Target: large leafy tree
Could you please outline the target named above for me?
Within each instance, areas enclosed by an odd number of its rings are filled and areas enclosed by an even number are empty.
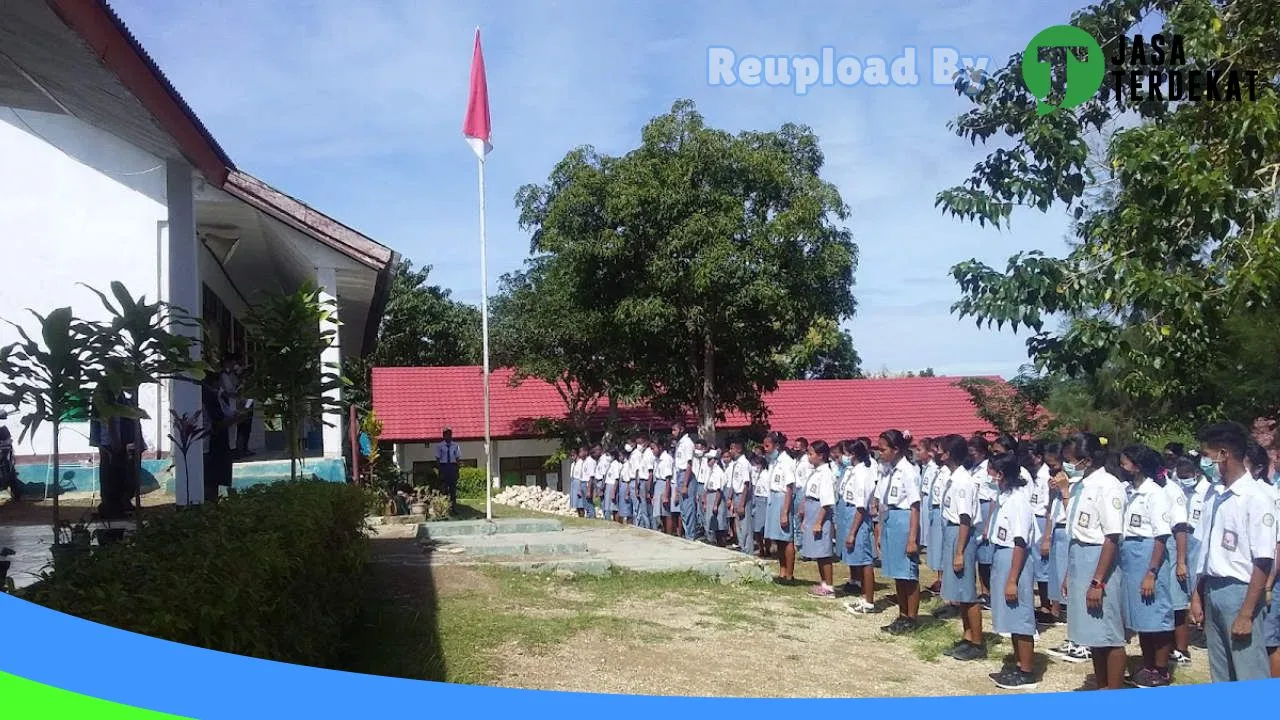
[[[789,379],[857,379],[862,377],[861,359],[857,352],[850,332],[840,328],[834,321],[826,322],[821,321],[814,324],[801,342],[786,355]]]
[[[971,259],[952,268],[962,294],[952,310],[983,325],[1030,327],[1029,355],[1039,368],[1073,377],[1105,373],[1128,404],[1149,417],[1201,417],[1225,411],[1204,368],[1231,364],[1230,322],[1242,313],[1273,317],[1280,296],[1280,225],[1277,221],[1277,180],[1280,176],[1280,112],[1274,80],[1280,72],[1280,4],[1270,0],[1105,0],[1079,11],[1070,21],[1099,39],[1109,59],[1120,39],[1145,21],[1184,38],[1188,61],[1203,68],[1257,71],[1258,96],[1255,101],[1179,103],[1149,101],[1127,105],[1107,91],[1076,109],[1040,116],[1019,75],[1020,54],[992,75],[973,108],[950,124],[955,133],[973,143],[1000,143],[963,184],[939,193],[937,202],[947,213],[982,224],[1007,225],[1015,208],[1065,209],[1076,219],[1069,254],[1060,258],[1034,251],[1016,254],[1001,271]],[[1272,407],[1280,403],[1279,388],[1260,388],[1269,394],[1254,401]]]
[[[656,408],[672,413],[696,410],[703,434],[713,432],[716,419],[731,410],[761,413],[761,396],[790,374],[788,359],[816,324],[849,318],[856,308],[851,291],[857,251],[846,226],[848,210],[835,187],[820,177],[824,159],[816,136],[806,127],[788,124],[775,131],[730,133],[707,126],[690,101],[679,101],[644,127],[640,146],[622,157],[601,156],[588,147],[572,151],[553,171],[546,184],[523,187],[517,195],[522,227],[532,231],[532,251],[549,257],[574,302],[591,306],[601,315],[612,347],[626,362],[609,364],[608,386],[638,389]]]
[[[378,329],[375,350],[367,356],[346,361],[344,373],[352,382],[348,399],[357,406],[366,407],[370,405],[370,370],[374,367],[403,367],[473,365],[481,362],[481,314],[475,306],[452,299],[450,290],[429,283],[431,266],[415,267],[409,259],[401,259],[394,270],[386,307]]]

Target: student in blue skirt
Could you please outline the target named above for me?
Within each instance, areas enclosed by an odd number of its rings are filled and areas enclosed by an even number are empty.
[[[1052,474],[1044,459],[1047,444],[1043,442],[1034,442],[1024,446],[1024,466],[1033,480],[1024,488],[1029,495],[1029,502],[1036,520],[1038,531],[1037,537],[1043,538],[1052,533],[1048,512],[1050,496],[1049,481]],[[1040,599],[1040,609],[1037,613],[1037,621],[1050,625],[1057,623],[1057,616],[1053,611],[1049,588],[1049,571],[1048,554],[1040,552],[1041,542],[1031,546],[1029,561]]]
[[[603,490],[601,504],[602,518],[607,521],[615,520],[618,509],[618,495],[617,491],[623,463],[619,449],[611,447],[604,456],[606,463],[602,478]]]
[[[1219,481],[1208,496],[1196,533],[1202,544],[1197,587],[1192,596],[1189,621],[1203,624],[1211,677],[1214,682],[1261,679],[1271,676],[1265,641],[1266,586],[1272,572],[1277,544],[1275,500],[1260,480],[1253,478],[1245,466],[1248,432],[1236,423],[1222,423],[1203,428],[1197,436],[1204,459],[1208,461]]]
[[[589,448],[584,445],[575,452],[575,458],[570,471],[570,499],[571,507],[579,517],[585,517],[585,506],[583,488],[583,480],[589,460],[594,466],[594,460],[590,456]]]
[[[841,545],[841,559],[849,566],[851,581],[856,581],[862,597],[855,597],[846,604],[846,609],[853,614],[862,615],[876,612],[874,567],[875,555],[871,511],[877,480],[877,473],[873,466],[870,449],[862,440],[847,444],[847,456],[850,462],[843,494],[845,503],[850,509],[849,525],[837,537]]]
[[[881,569],[884,576],[895,580],[899,617],[881,630],[898,636],[916,630],[920,597],[919,578],[919,547],[918,542],[920,523],[919,470],[909,459],[910,443],[903,433],[897,430],[886,430],[879,437],[879,460],[886,469],[881,534]]]
[[[730,475],[733,497],[731,509],[731,521],[738,549],[746,555],[752,555],[755,549],[754,526],[752,515],[753,505],[752,466],[745,452],[743,440],[735,440],[730,443],[731,470]]]
[[[597,443],[592,447],[590,461],[584,468],[583,489],[583,500],[585,512],[585,517],[592,519],[597,517],[596,503],[602,494],[603,488],[603,474],[607,467],[606,457],[601,445]]]
[[[944,438],[935,438],[932,442],[931,457],[937,473],[932,485],[928,520],[930,552],[926,554],[927,565],[937,574],[937,579],[930,589],[934,595],[941,596],[942,572],[950,565],[944,545],[945,525],[943,518],[942,506],[946,488],[950,480],[951,471],[942,460],[942,442]],[[952,614],[955,608],[947,603],[935,610],[935,616],[944,617]]]
[[[658,457],[655,464],[652,514],[654,523],[654,529],[661,533],[671,534],[671,497],[674,484],[674,475],[675,467],[670,440],[665,438],[655,438],[654,445]]]
[[[842,559],[844,548],[842,544],[850,528],[854,512],[854,506],[846,501],[846,484],[853,479],[852,462],[848,447],[850,441],[839,441],[832,449],[833,466],[836,478],[835,489],[836,504],[834,510],[835,517],[834,552],[837,559]],[[843,585],[842,590],[848,594],[856,594],[860,586],[858,580],[854,575],[854,571],[851,566],[849,578]]]
[[[1084,474],[1072,464],[1064,461],[1065,449],[1071,447],[1069,441],[1063,444],[1051,443],[1045,447],[1045,463],[1050,472],[1050,499],[1045,536],[1041,539],[1040,554],[1048,559],[1051,612],[1058,624],[1066,624],[1066,599],[1063,592],[1067,571],[1071,538],[1067,523],[1067,514],[1070,498]],[[1090,650],[1067,639],[1061,646],[1046,649],[1046,654],[1073,664],[1091,660]]]
[[[1107,454],[1099,437],[1088,433],[1076,433],[1067,452],[1068,458],[1084,477],[1072,491],[1068,503],[1068,527],[1071,538],[1068,554],[1068,566],[1063,588],[1068,610],[1068,640],[1081,647],[1089,648],[1098,689],[1121,689],[1124,684],[1126,638],[1123,617],[1124,607],[1123,574],[1119,566],[1119,545],[1124,533],[1125,488],[1119,479],[1107,471]]]
[[[1273,564],[1271,575],[1268,585],[1272,592],[1272,601],[1265,620],[1263,635],[1268,654],[1271,677],[1280,677],[1280,598],[1276,598],[1277,580],[1276,566]],[[1275,517],[1280,518],[1280,490],[1274,483],[1269,454],[1266,449],[1255,443],[1251,443],[1246,452],[1245,465],[1251,476],[1260,482],[1259,486],[1270,494],[1276,509]]]
[[[750,502],[750,525],[757,556],[766,559],[772,556],[770,549],[770,543],[765,534],[771,487],[771,475],[768,471],[766,458],[762,454],[754,453],[750,459],[752,469],[750,479],[752,490]]]
[[[1174,615],[1171,590],[1169,584],[1172,575],[1168,541],[1172,533],[1173,509],[1168,496],[1155,480],[1162,470],[1161,456],[1149,447],[1136,445],[1125,448],[1121,454],[1121,470],[1128,487],[1124,516],[1125,536],[1120,551],[1120,564],[1123,582],[1125,627],[1130,632],[1137,633],[1143,659],[1142,668],[1132,676],[1131,683],[1142,688],[1164,687],[1170,684],[1169,661],[1173,643]]]
[[[914,462],[919,469],[921,505],[921,519],[920,536],[918,541],[923,553],[927,556],[928,552],[930,535],[930,526],[929,519],[932,500],[933,486],[938,474],[938,467],[933,463],[932,448],[932,439],[928,438],[913,439],[911,450]]]
[[[963,464],[968,454],[968,446],[964,438],[958,435],[949,435],[942,440],[940,458],[948,472],[948,480],[943,489],[942,518],[945,525],[941,553],[947,560],[947,567],[941,571],[942,582],[941,597],[945,602],[959,607],[963,630],[962,638],[943,654],[963,661],[971,661],[985,658],[987,654],[982,627],[982,615],[977,588],[977,572],[976,549],[979,539],[974,529],[978,524],[981,508],[979,500],[981,484]]]
[[[803,492],[803,504],[798,518],[803,532],[800,554],[804,558],[816,561],[818,568],[819,584],[810,589],[810,593],[818,597],[830,598],[835,596],[833,584],[833,510],[835,503],[835,481],[830,466],[830,449],[826,442],[819,440],[809,444],[807,454],[808,460],[813,469],[807,476]]]
[[[772,542],[777,549],[779,568],[778,582],[788,584],[794,582],[795,548],[793,541],[792,518],[791,506],[797,495],[795,485],[795,462],[785,451],[786,438],[780,431],[772,431],[763,439],[762,448],[769,462],[770,492],[766,515],[765,537]]]
[[[709,469],[706,474],[703,514],[705,538],[707,542],[720,546],[724,545],[724,534],[727,530],[727,505],[725,494],[727,486],[727,471],[731,463],[728,451],[709,459]]]
[[[992,625],[996,633],[1010,636],[1013,647],[1014,665],[990,676],[998,688],[1013,690],[1031,690],[1037,687],[1033,669],[1034,642],[1037,631],[1035,615],[1034,570],[1031,564],[1032,549],[1038,547],[1040,527],[1036,520],[1026,487],[1026,474],[1019,458],[1011,453],[995,456],[988,467],[989,475],[996,480],[1001,491],[993,508],[993,516],[986,524],[989,541],[993,547],[992,586],[996,595],[992,602]]]
[[[979,499],[980,507],[980,519],[976,520],[975,530],[978,538],[977,556],[978,568],[978,583],[980,602],[989,610],[990,596],[990,569],[993,549],[985,540],[984,528],[981,524],[991,513],[991,508],[998,494],[998,489],[994,483],[990,481],[987,471],[990,455],[990,443],[981,435],[975,435],[969,439],[969,472],[980,482],[981,490]]]
[[[1174,638],[1175,648],[1171,655],[1171,662],[1180,665],[1189,665],[1191,661],[1189,645],[1190,631],[1188,619],[1191,594],[1196,586],[1200,543],[1195,534],[1195,529],[1204,511],[1206,496],[1211,486],[1201,473],[1197,462],[1188,457],[1178,457],[1174,463],[1174,480],[1169,484],[1176,484],[1186,499],[1186,564],[1175,567],[1174,602]]]

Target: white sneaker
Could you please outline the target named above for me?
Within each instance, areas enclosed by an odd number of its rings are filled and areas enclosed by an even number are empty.
[[[846,603],[845,606],[846,611],[855,615],[864,615],[873,614],[875,607],[873,604],[867,602],[862,598],[857,598]]]
[[[1067,641],[1057,647],[1045,649],[1046,654],[1059,659],[1064,659],[1073,647],[1073,643]]]
[[[1062,659],[1070,663],[1082,663],[1091,660],[1091,653],[1090,649],[1073,643],[1071,650],[1063,655]]]

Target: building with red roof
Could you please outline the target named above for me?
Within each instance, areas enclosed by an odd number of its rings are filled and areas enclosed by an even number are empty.
[[[993,431],[992,426],[978,416],[968,394],[956,385],[960,377],[842,380],[798,380],[781,382],[777,390],[765,396],[769,427],[793,437],[832,442],[863,436],[874,437],[887,428],[902,429],[918,437]],[[479,466],[483,461],[483,372],[479,366],[454,367],[374,368],[372,375],[373,408],[383,427],[382,440],[394,443],[400,468],[418,473],[434,466],[433,445],[449,427],[462,448],[464,464]],[[491,380],[491,425],[495,468],[505,484],[527,483],[557,487],[568,466],[547,471],[545,464],[559,447],[559,440],[541,435],[534,424],[540,419],[564,420],[567,416],[565,404],[555,386],[534,378],[513,384],[513,370],[494,370]],[[642,407],[623,407],[618,410],[621,423],[654,434],[664,432],[673,421]],[[735,415],[716,425],[722,441],[751,427],[749,418]],[[605,401],[591,413],[591,428],[599,432],[609,411]],[[695,424],[692,416],[683,419],[686,424]]]

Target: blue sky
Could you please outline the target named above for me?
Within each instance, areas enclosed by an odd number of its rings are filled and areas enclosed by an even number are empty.
[[[1079,1],[932,0],[906,3],[728,0],[629,3],[612,0],[453,3],[421,0],[208,1],[112,0],[118,12],[239,166],[433,269],[432,278],[466,302],[480,302],[475,158],[460,136],[474,27],[482,27],[495,139],[487,170],[490,290],[527,255],[528,236],[517,228],[513,197],[520,184],[543,181],[556,161],[575,145],[590,144],[607,153],[623,153],[638,144],[641,125],[679,98],[692,98],[711,124],[728,129],[771,129],[789,121],[811,125],[819,135],[827,161],[825,178],[837,184],[853,213],[849,224],[862,253],[854,287],[860,310],[849,325],[867,371],[933,368],[944,374],[1013,374],[1026,359],[1024,337],[979,329],[948,312],[959,291],[947,273],[952,264],[973,257],[1001,267],[1012,252],[1034,248],[1060,255],[1069,226],[1063,211],[1016,213],[1011,230],[984,229],[945,217],[933,205],[936,191],[960,182],[986,153],[949,133],[945,123],[968,105],[950,89],[923,82],[918,87],[815,87],[801,97],[788,88],[708,85],[707,48],[728,45],[740,55],[816,54],[833,45],[838,55],[898,57],[906,46],[918,47],[921,72],[927,77],[929,49],[944,46],[1002,63],[1045,26],[1066,20]]]

